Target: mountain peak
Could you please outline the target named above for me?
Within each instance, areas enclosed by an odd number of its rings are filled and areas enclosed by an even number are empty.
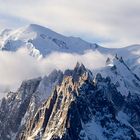
[[[43,27],[44,29],[44,27],[38,24],[32,24],[32,23],[27,26],[32,27],[36,27],[39,28],[37,27],[42,28]]]
[[[52,30],[43,26],[36,24],[30,24],[25,27],[25,28],[34,30],[39,31],[43,31],[43,32],[47,30],[54,32]],[[24,28],[24,27],[23,26],[23,28]]]
[[[14,30],[10,32],[4,33],[4,36],[1,36],[0,47],[3,50],[11,51],[15,51],[24,46],[25,47],[29,50],[29,54],[34,57],[39,56],[45,56],[50,53],[54,51],[62,52],[75,53],[82,54],[87,50],[94,50],[98,48],[98,45],[93,43],[90,43],[78,38],[79,37],[68,37],[58,33],[48,28],[35,24],[31,24],[24,27]],[[10,40],[10,46],[8,43]],[[37,56],[36,54],[37,52]]]
[[[86,70],[85,66],[81,63],[77,62],[75,67],[74,70],[76,71],[81,69],[82,70],[86,71]]]

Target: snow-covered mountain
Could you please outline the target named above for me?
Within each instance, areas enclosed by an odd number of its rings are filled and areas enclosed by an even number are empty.
[[[140,82],[140,45],[134,45],[123,48],[105,48],[100,46],[95,43],[90,43],[75,37],[67,37],[39,25],[31,24],[31,25],[15,30],[5,29],[0,35],[0,51],[16,51],[21,48],[26,48],[29,54],[35,59],[42,59],[47,55],[55,51],[62,52],[82,54],[88,50],[97,51],[104,55],[111,57],[106,58],[106,64],[100,69],[93,71],[89,70],[82,64],[77,63],[77,64],[73,70],[68,69],[63,72],[59,70],[55,70],[47,76],[37,78],[25,81],[23,81],[19,89],[15,92],[9,92],[6,97],[3,98],[0,103],[0,140],[140,140]]]
[[[54,52],[52,51],[67,52],[73,52],[82,53],[86,50],[90,49],[94,49],[98,46],[96,44],[92,44],[85,41],[79,38],[73,37],[66,37],[53,31],[49,29],[38,25],[32,24],[31,25],[15,30],[5,30],[1,33],[0,38],[0,46],[1,50],[15,51],[20,48],[23,47],[27,47],[28,51],[29,49],[29,54],[36,57],[40,57],[45,56],[49,53]]]

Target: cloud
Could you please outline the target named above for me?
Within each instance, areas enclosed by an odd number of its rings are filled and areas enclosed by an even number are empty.
[[[139,28],[140,20],[139,16],[140,12],[140,0],[116,0],[118,1],[108,0],[104,1],[100,0],[52,0],[39,0],[41,1],[33,0],[10,0],[12,1],[6,0],[0,0],[1,3],[0,8],[0,13],[6,14],[13,18],[7,18],[4,17],[0,18],[0,22],[4,20],[3,26],[9,26],[9,22],[15,27],[22,25],[17,25],[17,22],[14,22],[14,18],[18,18],[22,21],[24,25],[28,23],[35,23],[43,25],[63,34],[67,35],[71,35],[83,37],[87,40],[98,43],[110,47],[119,47],[129,45],[135,43],[140,43],[139,39],[140,33]]]
[[[6,86],[10,88],[17,88],[16,85],[20,83],[23,80],[28,78],[32,78],[36,76],[39,76],[40,74],[39,70],[37,69],[38,65],[37,61],[35,60],[31,57],[25,53],[22,53],[25,51],[21,51],[20,49],[20,51],[13,53],[15,52],[0,52],[0,83],[1,87],[4,86]]]
[[[51,71],[55,69],[59,69],[63,71],[66,69],[73,69],[77,62],[80,62],[84,64],[87,68],[92,69],[96,69],[104,66],[105,65],[105,61],[107,57],[108,56],[105,56],[96,51],[95,52],[91,51],[88,51],[83,54],[84,55],[55,52],[40,60],[36,60],[36,59],[28,55],[26,50],[25,49],[21,49],[16,52],[0,52],[0,95],[1,97],[6,94],[3,93],[8,90],[17,90],[23,80],[25,80],[41,76],[46,75],[48,75]]]

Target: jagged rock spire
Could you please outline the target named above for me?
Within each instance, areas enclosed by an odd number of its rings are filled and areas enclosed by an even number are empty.
[[[109,65],[111,63],[111,59],[108,57],[106,60],[106,65]]]
[[[81,70],[83,71],[87,71],[86,70],[85,66],[81,63],[77,62],[75,67],[74,70],[75,71],[77,72]]]
[[[85,74],[85,76],[88,72],[88,71],[82,63],[80,64],[78,61],[77,63],[73,71],[73,72],[72,76],[74,81],[77,82],[79,81],[79,78]]]

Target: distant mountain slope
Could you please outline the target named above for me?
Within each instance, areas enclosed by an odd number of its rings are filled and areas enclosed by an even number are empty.
[[[82,53],[86,50],[91,49],[96,49],[94,48],[98,45],[89,43],[79,38],[73,37],[67,37],[57,33],[49,29],[38,25],[32,24],[30,25],[13,31],[7,30],[3,31],[0,36],[0,47],[2,50],[15,51],[21,47],[27,47],[31,55],[37,57],[42,56],[40,55],[44,56],[54,51],[65,52],[71,52]]]

